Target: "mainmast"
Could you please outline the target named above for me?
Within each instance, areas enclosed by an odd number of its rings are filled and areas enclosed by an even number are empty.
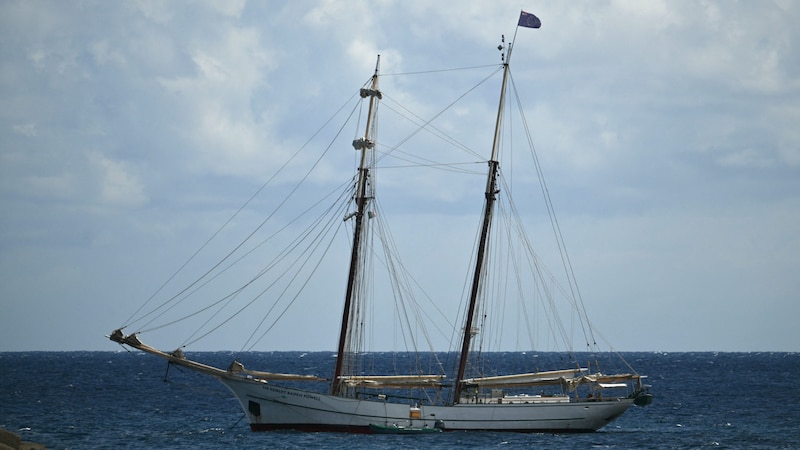
[[[370,97],[369,109],[364,137],[354,141],[353,145],[356,151],[361,151],[360,163],[358,172],[357,189],[355,200],[356,205],[354,234],[348,279],[339,340],[334,376],[331,387],[332,395],[340,395],[342,384],[340,380],[343,374],[345,362],[349,357],[350,326],[352,305],[356,295],[362,273],[359,268],[362,263],[360,260],[362,251],[362,234],[366,214],[367,204],[370,197],[368,190],[369,171],[367,153],[375,148],[372,138],[372,131],[378,100],[382,98],[382,94],[378,89],[378,82],[380,55],[378,55],[375,71],[370,88],[361,88],[360,93],[362,98]]]
[[[482,286],[485,259],[496,196],[500,192],[497,188],[497,177],[499,169],[497,158],[502,120],[511,49],[511,44],[509,44],[507,54],[503,55],[503,77],[501,89],[491,156],[488,163],[489,167],[485,193],[484,213],[476,260],[475,268],[464,328],[460,358],[455,387],[453,402],[458,404],[461,399],[462,382],[465,374],[473,331],[473,320],[476,312],[478,297]],[[502,51],[504,47],[502,45],[498,48]]]

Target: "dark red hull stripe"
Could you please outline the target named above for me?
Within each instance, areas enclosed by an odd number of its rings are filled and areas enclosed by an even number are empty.
[[[261,424],[251,423],[250,426],[252,431],[265,431],[288,430],[292,430],[306,432],[343,432],[352,433],[369,434],[371,429],[367,426],[326,425],[324,424]]]
[[[291,430],[303,432],[340,432],[360,434],[373,434],[368,426],[327,425],[323,424],[260,424],[250,423],[251,431],[258,432],[285,430]],[[590,429],[587,430],[575,429],[544,430],[510,429],[508,430],[491,430],[498,432],[537,433],[553,433],[557,434],[576,433],[590,433],[595,431]],[[457,430],[445,428],[443,431],[467,431],[465,430]]]

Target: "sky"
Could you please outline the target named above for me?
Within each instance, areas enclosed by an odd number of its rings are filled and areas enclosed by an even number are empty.
[[[524,88],[526,112],[583,295],[595,325],[618,351],[800,351],[800,126],[800,4],[792,1],[492,1],[474,0],[404,1],[26,1],[4,0],[0,4],[0,351],[69,350],[118,350],[105,336],[118,326],[262,184],[280,163],[373,73],[377,53],[386,73],[498,64],[499,35],[512,36],[521,9],[538,15],[543,27],[518,31],[511,70],[516,84]],[[263,350],[335,350],[333,336],[311,331],[331,328],[311,322],[307,328],[263,346]],[[396,95],[422,104],[448,90],[448,86],[424,86],[416,93],[398,84]],[[458,210],[458,202],[440,213],[453,221],[475,212]],[[471,125],[458,136],[464,143],[484,139]],[[224,342],[197,350],[225,349],[236,345]]]

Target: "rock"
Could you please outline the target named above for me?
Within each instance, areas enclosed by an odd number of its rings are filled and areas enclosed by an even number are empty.
[[[45,450],[46,446],[36,443],[22,441],[20,436],[4,429],[0,428],[0,450]]]

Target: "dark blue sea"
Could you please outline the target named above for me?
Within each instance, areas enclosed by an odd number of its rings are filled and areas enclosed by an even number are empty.
[[[614,423],[599,432],[584,434],[446,433],[431,435],[353,435],[340,433],[250,432],[239,405],[226,388],[216,380],[172,366],[165,382],[166,362],[148,354],[122,352],[28,352],[0,353],[0,427],[18,433],[25,440],[41,443],[52,449],[112,448],[117,449],[323,448],[374,449],[415,448],[626,448],[800,448],[800,353],[625,353],[626,358],[641,374],[647,374],[656,400],[648,407],[633,407]],[[331,353],[284,352],[248,354],[242,359],[263,363],[249,366],[273,371],[325,373],[332,363]],[[192,353],[194,359],[226,367],[232,357],[230,352]],[[510,352],[502,357],[510,364],[531,356]]]

